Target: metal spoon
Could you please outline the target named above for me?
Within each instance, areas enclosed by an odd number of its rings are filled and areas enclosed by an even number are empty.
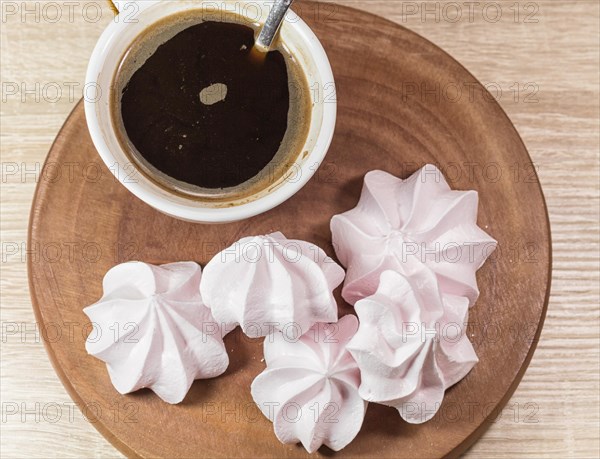
[[[254,47],[256,50],[262,53],[267,53],[273,41],[279,30],[287,11],[294,0],[276,0],[255,42]]]

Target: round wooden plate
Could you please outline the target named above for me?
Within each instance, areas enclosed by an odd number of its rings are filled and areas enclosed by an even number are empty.
[[[412,32],[385,19],[345,7],[305,2],[296,6],[326,47],[336,77],[339,108],[337,130],[325,163],[305,188],[287,202],[265,214],[238,223],[216,226],[187,223],[162,215],[129,194],[101,162],[89,138],[81,102],[73,111],[52,146],[33,202],[29,239],[29,273],[32,302],[50,358],[66,388],[93,425],[126,455],[134,457],[309,457],[300,445],[282,445],[275,437],[271,423],[261,415],[250,397],[249,385],[263,369],[261,340],[249,340],[236,330],[225,338],[232,364],[221,378],[196,381],[182,404],[171,406],[147,390],[123,397],[111,385],[104,363],[86,354],[84,344],[91,327],[81,309],[100,298],[103,275],[114,265],[131,259],[157,263],[194,260],[204,265],[213,255],[243,236],[281,231],[289,237],[314,242],[332,254],[329,218],[356,205],[365,172],[378,168],[404,178],[426,163],[437,163],[455,189],[477,189],[480,197],[479,224],[500,242],[497,250],[477,275],[482,294],[470,314],[469,334],[480,360],[468,376],[448,391],[437,416],[423,425],[410,425],[402,421],[395,410],[371,403],[361,433],[337,457],[384,457],[429,458],[459,455],[479,437],[513,393],[531,358],[543,324],[549,292],[551,261],[550,232],[543,195],[530,159],[517,132],[501,108],[469,72],[439,48]],[[338,296],[341,316],[353,311]],[[334,453],[324,446],[313,456],[329,456]],[[533,415],[533,407],[523,407],[522,416]]]

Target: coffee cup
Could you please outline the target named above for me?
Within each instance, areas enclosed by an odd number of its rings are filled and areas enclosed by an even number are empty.
[[[123,88],[115,82],[124,55],[135,41],[156,24],[176,15],[192,15],[202,21],[214,21],[233,14],[257,29],[265,21],[273,2],[226,1],[219,2],[196,1],[129,1],[115,2],[120,13],[101,36],[92,54],[86,75],[85,110],[88,127],[94,144],[103,161],[118,181],[137,197],[160,212],[183,220],[206,223],[223,223],[245,219],[266,212],[287,200],[302,188],[312,177],[324,159],[333,137],[337,108],[333,75],[328,58],[319,40],[304,21],[291,10],[281,26],[278,38],[302,70],[305,77],[311,100],[306,134],[298,153],[286,168],[279,168],[271,180],[243,195],[224,193],[217,199],[183,192],[163,186],[139,163],[132,160],[131,152],[124,143],[114,119],[114,106]]]

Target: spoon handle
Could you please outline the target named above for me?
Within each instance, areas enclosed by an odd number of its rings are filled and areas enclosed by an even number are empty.
[[[268,16],[266,21],[261,30],[257,39],[256,38],[255,46],[264,52],[268,51],[283,21],[285,15],[294,0],[277,0],[274,4]]]

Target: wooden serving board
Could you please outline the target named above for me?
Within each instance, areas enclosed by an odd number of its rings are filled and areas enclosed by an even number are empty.
[[[115,264],[133,259],[157,263],[194,260],[203,265],[216,253],[243,236],[281,231],[289,237],[314,242],[332,254],[329,218],[356,205],[364,174],[375,167],[405,178],[425,163],[435,163],[444,171],[454,189],[477,189],[480,197],[479,224],[500,242],[497,251],[477,274],[482,294],[470,314],[469,334],[480,360],[469,375],[448,391],[436,418],[418,426],[402,421],[395,410],[371,403],[361,433],[337,457],[433,458],[459,455],[480,436],[515,390],[531,358],[542,327],[548,301],[551,265],[550,231],[543,195],[526,149],[506,114],[470,73],[438,47],[406,29],[384,19],[346,7],[304,2],[295,7],[322,40],[330,58],[337,82],[338,122],[334,140],[324,164],[306,187],[288,201],[270,212],[241,222],[216,226],[186,223],[158,213],[125,190],[101,162],[88,135],[82,103],[78,104],[64,125],[50,151],[33,201],[28,247],[36,247],[37,257],[27,257],[32,301],[50,359],[67,390],[93,425],[126,455],[133,457],[310,457],[300,445],[280,445],[269,422],[254,405],[248,387],[263,369],[261,340],[249,340],[236,330],[225,338],[231,364],[224,376],[195,382],[183,403],[172,407],[147,390],[123,397],[112,387],[104,363],[86,354],[84,344],[91,327],[81,309],[100,298],[103,275]],[[342,316],[353,309],[342,301],[337,291]],[[326,447],[313,456],[333,456]]]

